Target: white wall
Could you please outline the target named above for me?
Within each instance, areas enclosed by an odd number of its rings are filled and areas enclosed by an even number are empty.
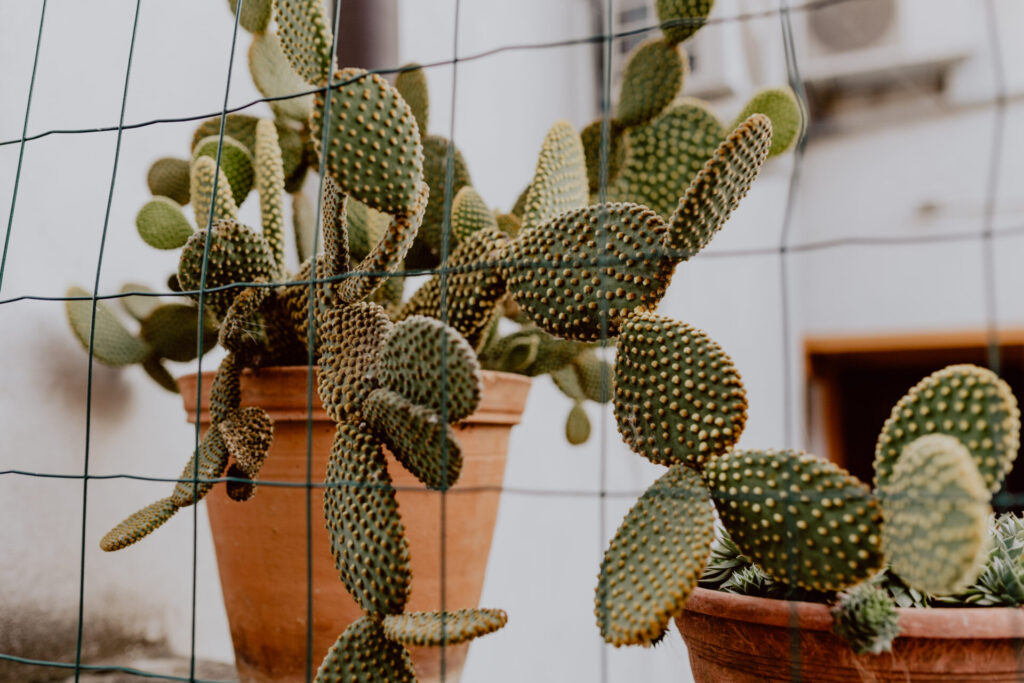
[[[790,348],[783,347],[781,269],[777,254],[734,256],[730,252],[778,246],[793,157],[772,161],[734,218],[705,254],[680,267],[660,312],[703,327],[729,351],[746,380],[752,407],[742,446],[800,445],[802,439],[799,346],[804,333],[972,327],[981,325],[981,257],[973,242],[879,249],[849,247],[789,255]],[[581,492],[581,496],[505,494],[483,602],[509,609],[508,628],[473,645],[464,682],[598,680],[605,664],[609,681],[686,680],[686,650],[675,632],[659,649],[611,649],[602,645],[593,622],[593,589],[603,547],[633,500],[661,471],[621,446],[609,412],[589,407],[595,433],[586,447],[567,447],[561,430],[568,405],[545,378],[535,383],[523,424],[514,431],[506,483],[510,488]],[[941,107],[927,116],[853,127],[814,141],[805,157],[790,243],[870,235],[928,235],[980,228],[993,116],[990,106],[962,109]],[[507,209],[530,178],[544,132],[559,117],[581,127],[593,117],[593,46],[507,51],[427,71],[433,95],[431,132],[452,135],[467,159],[476,186],[489,203]],[[27,145],[1,299],[25,295],[61,296],[70,284],[92,285],[110,183],[115,134],[52,135]],[[23,301],[0,306],[0,468],[80,475],[83,470],[86,416],[86,357],[67,330],[61,303]],[[114,479],[90,481],[86,525],[86,640],[119,630],[169,642],[177,652],[189,651],[192,574],[192,512],[181,513],[151,541],[110,556],[97,550],[98,537],[125,514],[167,493],[167,484]],[[3,475],[0,479],[0,644],[10,629],[50,631],[54,648],[73,631],[77,611],[82,503],[82,482]],[[117,124],[134,2],[89,3],[50,0],[28,132]],[[223,3],[143,3],[125,121],[217,112],[222,105],[232,23]],[[138,368],[117,372],[96,364],[92,397],[90,473],[176,477],[193,443],[178,398],[154,387]],[[174,267],[174,257],[145,247],[134,232],[133,215],[148,196],[144,175],[153,158],[185,151],[194,123],[155,125],[124,133],[99,291],[112,294],[127,279],[159,285]],[[462,0],[458,44],[461,58],[506,45],[570,40],[591,34],[590,3],[583,1],[505,3]],[[0,139],[20,135],[40,7],[38,0],[0,5]],[[452,58],[454,0],[401,2],[401,61],[433,62]],[[198,516],[198,655],[228,660],[231,653],[203,507]],[[1015,104],[1008,113],[996,227],[1008,228],[1024,222],[1023,109]],[[997,248],[998,314],[1002,323],[1021,323],[1021,236]],[[778,83],[781,45],[774,20],[763,19],[763,70],[754,81]],[[0,146],[0,216],[8,216],[19,146]],[[245,69],[243,34],[229,100],[238,105],[256,98]],[[785,358],[791,358],[793,443],[787,444],[781,389]],[[1022,82],[1019,48],[1004,39],[1010,76]],[[602,462],[609,496],[601,501]],[[450,89],[454,76],[458,83],[453,115]],[[740,104],[721,104],[727,120]],[[940,207],[927,215],[918,210],[925,202]]]

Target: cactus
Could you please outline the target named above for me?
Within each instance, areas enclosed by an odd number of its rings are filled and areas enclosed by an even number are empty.
[[[832,611],[834,633],[848,642],[855,653],[860,654],[870,653],[875,654],[891,651],[893,641],[900,633],[895,602],[885,591],[872,583],[865,583],[857,586],[842,596],[838,604]]]
[[[147,175],[147,185],[153,195],[167,197],[182,206],[188,204],[190,199],[190,164],[188,160],[165,157],[158,160],[152,164]]]
[[[149,245],[158,249],[176,249],[182,247],[195,231],[182,211],[180,205],[170,198],[162,196],[157,196],[141,208],[136,218],[136,224],[140,237]]]
[[[235,207],[240,206],[251,191],[254,181],[253,155],[238,141],[228,136],[212,135],[201,140],[193,147],[193,165],[200,157],[208,157],[216,163],[219,147],[220,151],[220,164],[219,169],[228,182],[226,189],[230,190]],[[223,189],[218,186],[218,213],[221,209],[219,192]],[[197,214],[197,220],[201,221],[205,220],[205,215]]]

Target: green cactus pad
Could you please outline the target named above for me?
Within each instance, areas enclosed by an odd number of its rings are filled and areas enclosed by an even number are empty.
[[[408,547],[381,442],[355,425],[343,423],[338,426],[331,452],[325,481],[324,510],[335,564],[348,591],[365,612],[382,614],[400,613],[404,608],[409,592],[411,579]]]
[[[250,360],[256,355],[261,354],[269,343],[269,337],[274,330],[262,316],[261,308],[271,295],[271,289],[264,287],[246,287],[238,290],[235,297],[227,311],[223,315],[219,329],[219,343],[226,349],[239,356]]]
[[[272,0],[243,0],[242,13],[238,20],[240,25],[246,30],[255,34],[260,34],[264,32],[271,18],[273,5]],[[227,0],[232,13],[236,13],[239,0]]]
[[[591,424],[585,409],[580,401],[574,403],[566,420],[565,431],[567,441],[572,445],[580,445],[588,441],[591,431]]]
[[[386,637],[377,617],[364,616],[347,628],[328,652],[317,673],[314,683],[415,683],[416,678],[408,651],[402,645]]]
[[[771,148],[768,153],[768,158],[772,158],[788,151],[794,146],[804,128],[804,117],[803,109],[792,90],[787,87],[762,90],[754,95],[743,108],[734,125],[734,129],[752,115],[758,113],[768,116],[771,121],[773,135]]]
[[[659,464],[686,463],[699,468],[710,457],[730,450],[742,434],[747,418],[747,401],[741,377],[729,357],[716,342],[705,333],[684,323],[650,313],[641,313],[630,317],[621,329],[614,373],[614,412],[618,429],[624,440],[635,452]]]
[[[142,293],[121,297],[120,302],[124,310],[136,320],[140,321],[147,317],[154,309],[161,305],[161,299],[157,296],[145,296],[141,294],[156,294],[153,289],[141,283],[130,282],[123,284],[119,292],[123,294],[131,292]]]
[[[232,188],[222,169],[217,169],[215,161],[207,156],[200,156],[194,162],[192,168],[191,196],[194,209],[194,215],[197,226],[204,228],[211,216],[211,201],[214,205],[212,217],[213,221],[224,219],[235,219],[238,210],[232,194]],[[214,176],[218,177],[214,188]],[[213,191],[216,191],[216,197],[213,201]]]
[[[900,633],[896,604],[886,591],[873,583],[862,583],[841,596],[838,605],[831,610],[833,622],[833,632],[848,643],[856,654],[878,654],[892,651],[892,642]]]
[[[211,423],[215,424],[224,420],[239,408],[241,399],[240,379],[242,365],[233,354],[228,354],[221,362],[213,381],[210,393],[210,402],[209,409]]]
[[[598,119],[585,127],[580,133],[581,141],[584,149],[589,191],[591,195],[597,195],[601,188],[601,168],[602,120]],[[608,134],[607,170],[605,179],[606,187],[611,186],[615,181],[625,162],[628,146],[625,128],[612,119],[609,123]]]
[[[304,157],[303,138],[298,131],[283,122],[275,122],[281,149],[287,192],[295,192],[299,190],[306,171],[307,161]],[[259,118],[240,114],[228,114],[226,117],[224,134],[240,142],[255,156],[255,131]],[[202,139],[208,136],[220,134],[221,122],[220,117],[204,120],[192,136],[192,148]]]
[[[146,343],[131,333],[113,312],[109,306],[102,301],[96,301],[96,327],[93,343],[92,352],[96,359],[107,365],[120,366],[142,362],[150,355],[151,349]],[[92,314],[92,300],[77,299],[65,301],[65,309],[71,327],[76,336],[85,349],[89,349]],[[74,285],[67,290],[66,297],[92,297],[91,293]]]
[[[525,374],[530,366],[537,360],[541,343],[541,333],[536,330],[524,330],[499,339],[492,346],[488,346],[481,355],[481,360],[486,360],[490,369]]]
[[[332,62],[331,51],[333,42],[332,34],[321,0],[275,0],[275,18],[277,22],[281,48],[293,70],[309,85],[322,86],[327,84]]]
[[[279,268],[284,268],[284,217],[283,196],[285,183],[281,150],[278,140],[277,130],[272,121],[261,119],[256,126],[254,149],[254,183],[259,196],[262,233],[273,254]]]
[[[905,446],[885,487],[880,490],[884,519],[882,539],[887,558],[894,572],[910,587],[934,595],[946,595],[960,592],[973,583],[983,568],[989,548],[990,493],[967,448],[952,435],[933,433],[918,438]]]
[[[362,407],[362,414],[371,427],[381,436],[395,457],[408,471],[429,488],[446,491],[456,482],[461,471],[463,459],[454,432],[434,410],[411,402],[396,392],[381,388],[374,391]]]
[[[240,142],[226,135],[221,144],[219,136],[210,136],[200,140],[193,150],[193,165],[200,157],[208,157],[216,163],[218,146],[221,150],[220,169],[228,181],[234,203],[236,207],[241,205],[252,189],[254,182],[254,165],[253,156],[247,148]],[[204,221],[205,217],[197,216],[197,220]]]
[[[773,578],[792,586],[815,591],[839,591],[865,580],[881,569],[884,562],[881,544],[881,508],[868,487],[836,465],[801,451],[735,451],[709,459],[705,464],[704,480],[711,489],[721,519],[738,548]]]
[[[380,305],[387,311],[388,315],[396,315],[403,302],[404,294],[405,277],[400,276],[396,276],[387,279],[376,291],[373,295],[370,300]],[[402,266],[398,266],[397,272],[402,270]]]
[[[273,281],[278,272],[272,251],[263,238],[238,222],[231,220],[215,221],[212,229],[206,275],[205,288],[210,289],[238,283]],[[179,263],[178,278],[183,290],[199,290],[206,237],[206,230],[200,230],[193,235],[182,250]],[[204,293],[204,301],[214,315],[223,317],[239,292],[239,287]],[[198,301],[198,293],[192,296]]]
[[[198,310],[194,305],[176,304],[162,304],[155,309],[142,321],[140,331],[142,339],[148,343],[158,355],[169,360],[179,362],[187,362],[196,359],[198,330]],[[217,346],[218,332],[216,323],[208,318],[204,320],[203,337],[203,353],[207,352]]]
[[[582,143],[579,136],[571,124],[563,120],[555,123],[548,132],[542,145],[533,179],[527,191],[522,218],[523,228],[528,228],[542,225],[562,213],[586,206],[588,199],[587,171]]]
[[[199,447],[185,466],[174,488],[171,499],[176,506],[183,507],[193,504],[202,499],[214,486],[213,480],[221,477],[228,463],[229,453],[218,429],[211,427],[206,432],[200,442]]]
[[[244,502],[249,500],[256,494],[256,489],[255,482],[250,479],[245,471],[236,463],[232,463],[228,468],[224,476],[230,480],[225,483],[225,487],[228,497],[237,502]]]
[[[570,363],[550,372],[550,374],[556,386],[563,394],[577,402],[581,402],[586,399],[585,395],[579,381],[579,377],[573,365]]]
[[[248,478],[255,480],[268,452],[273,436],[273,422],[265,410],[258,407],[246,407],[234,412],[217,425],[227,450]]]
[[[428,407],[439,415],[443,414],[449,423],[455,423],[467,417],[477,408],[482,392],[482,378],[480,367],[472,348],[456,330],[435,319],[423,316],[412,316],[396,324],[385,339],[383,349],[373,369],[373,374],[382,386],[400,394],[411,402]]]
[[[422,225],[413,252],[410,256],[410,266],[418,268],[427,268],[436,266],[439,262],[443,224],[445,217],[444,211],[445,197],[447,190],[447,173],[449,140],[441,136],[429,135],[423,138],[424,162],[423,170],[424,180],[430,188],[429,200]],[[472,184],[464,157],[457,147],[453,147],[453,167],[452,182],[450,190],[452,199],[464,186]]]
[[[683,42],[703,26],[714,4],[714,0],[657,0],[656,5],[658,18],[666,40],[674,45]]]
[[[709,557],[714,536],[714,514],[709,494],[696,472],[682,465],[676,465],[654,482],[628,512],[605,553],[598,579],[595,598],[595,614],[603,639],[612,645],[650,644],[663,634],[673,616],[679,613],[690,594],[697,585]]]
[[[358,409],[378,384],[371,371],[383,348],[384,341],[393,324],[380,306],[366,301],[348,306],[333,308],[325,314],[321,330],[318,393],[329,417],[336,422],[343,421],[347,413]]]
[[[166,368],[158,357],[151,356],[142,361],[142,366],[145,372],[159,385],[165,389],[173,393],[178,393],[178,388],[177,381]]]
[[[136,226],[139,234],[146,243],[157,249],[176,249],[181,247],[194,232],[193,228],[178,204],[173,200],[166,197],[157,196],[145,204],[140,210],[136,217]]]
[[[384,617],[382,624],[385,635],[391,640],[406,646],[422,646],[436,647],[453,645],[464,643],[499,630],[507,623],[507,614],[502,609],[472,608],[458,610],[451,612],[420,612],[391,615]]]
[[[351,272],[351,276],[342,281],[339,291],[340,299],[346,303],[354,303],[366,299],[385,281],[390,274],[396,272],[413,242],[422,220],[427,201],[429,190],[426,184],[421,182],[418,187],[418,193],[415,201],[408,211],[393,216],[384,235],[357,266]]]
[[[147,184],[153,196],[162,196],[170,198],[178,204],[183,206],[189,204],[190,194],[190,164],[188,160],[167,157],[159,159],[151,165],[147,175]]]
[[[366,257],[372,248],[384,235],[391,220],[388,215],[370,208],[350,198],[346,198],[346,215],[349,243],[350,258],[357,262]]]
[[[423,150],[418,129],[409,106],[383,77],[357,69],[346,69],[335,73],[335,81],[341,84],[331,90],[326,150],[322,150],[325,102],[323,93],[317,93],[310,122],[314,146],[318,153],[326,153],[325,169],[337,182],[342,191],[370,207],[392,215],[410,213],[419,204],[423,177]]]
[[[670,219],[670,229],[664,239],[665,246],[677,259],[686,260],[706,246],[726,221],[745,195],[758,174],[771,146],[772,132],[770,119],[762,114],[754,114],[737,127],[716,150],[690,184]]]
[[[454,197],[451,210],[451,222],[452,236],[456,243],[463,241],[476,231],[488,228],[498,229],[497,220],[480,195],[470,186],[464,186]]]
[[[600,358],[593,351],[585,351],[574,358],[572,362],[578,376],[579,383],[587,399],[600,403],[606,403],[611,400],[613,393],[614,370],[611,364]]]
[[[291,67],[283,51],[277,34],[271,33],[256,36],[253,40],[248,53],[249,69],[256,87],[264,97],[271,98],[295,95],[286,99],[269,101],[270,106],[277,116],[303,122],[307,120],[311,112],[313,100],[313,94],[297,95],[310,90],[309,86]]]
[[[423,315],[444,320],[461,334],[473,348],[478,348],[496,312],[498,304],[508,290],[499,264],[505,257],[509,244],[508,238],[498,228],[484,228],[471,234],[451,252],[447,261],[447,271],[443,280],[440,273],[433,276],[399,309],[395,319],[402,320],[414,315]],[[442,282],[444,286],[444,307],[442,310]]]
[[[301,192],[292,194],[292,210],[293,226],[297,252],[300,263],[304,264],[312,257],[317,225],[316,209],[310,198]]]
[[[614,183],[608,189],[608,199],[612,201],[630,201],[647,206],[665,218],[671,215],[693,179],[729,132],[703,102],[687,99],[674,105],[652,123],[632,129],[628,136],[628,154],[626,163]]]
[[[334,276],[346,273],[350,266],[349,243],[346,209],[347,198],[341,191],[334,180],[328,175],[323,184],[321,202],[321,223],[323,234],[323,246],[324,262],[329,275]]]
[[[881,431],[876,446],[874,466],[876,488],[884,491],[889,485],[895,463],[906,446],[920,436],[931,433],[944,433],[956,437],[970,452],[989,490],[996,493],[1012,466],[1020,446],[1020,413],[1016,399],[1006,383],[989,370],[970,365],[952,365],[936,372],[922,380],[897,403]]]
[[[530,320],[553,335],[579,341],[594,341],[615,336],[624,317],[637,308],[654,309],[663,296],[675,265],[662,256],[659,246],[667,227],[658,215],[644,207],[631,204],[602,204],[566,212],[540,227],[525,230],[513,244],[509,254],[508,289]]]
[[[108,552],[115,551],[131,545],[145,537],[166,522],[174,515],[178,508],[170,498],[163,498],[141,509],[124,520],[104,535],[100,542],[101,549]]]
[[[652,38],[638,45],[630,55],[622,79],[622,88],[616,112],[616,121],[623,126],[630,127],[649,122],[660,114],[675,98],[683,86],[686,69],[684,60],[676,44],[660,38]]]
[[[427,80],[425,72],[420,65],[413,63],[402,66],[403,70],[398,73],[395,79],[395,87],[409,105],[417,122],[421,136],[426,136],[428,132],[429,114],[429,93]]]

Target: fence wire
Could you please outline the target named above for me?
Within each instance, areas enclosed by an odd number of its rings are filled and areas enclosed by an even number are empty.
[[[18,157],[0,267],[0,292],[3,288],[27,144],[57,135],[117,133],[92,295],[77,297],[29,293],[0,299],[0,306],[30,301],[60,302],[88,301],[92,304],[82,473],[62,473],[16,469],[0,470],[0,476],[81,481],[82,511],[76,654],[74,663],[0,654],[0,661],[73,671],[76,681],[85,672],[104,671],[153,679],[218,683],[196,677],[196,652],[198,504],[192,507],[192,536],[189,676],[181,677],[116,665],[86,664],[82,655],[86,585],[86,516],[90,481],[113,480],[197,484],[247,481],[236,477],[201,478],[197,461],[190,478],[165,478],[124,473],[98,474],[90,472],[95,319],[99,302],[127,297],[196,296],[199,301],[199,330],[203,330],[203,299],[209,294],[235,288],[306,284],[309,290],[306,407],[306,474],[304,482],[258,480],[261,487],[300,488],[306,491],[306,679],[312,679],[319,654],[313,650],[313,492],[329,486],[314,476],[312,455],[314,403],[314,315],[318,284],[369,275],[389,275],[393,277],[440,276],[442,323],[447,315],[445,303],[450,275],[494,267],[493,263],[454,267],[447,265],[451,244],[450,208],[453,201],[457,123],[455,114],[459,64],[513,52],[546,50],[591,44],[600,47],[602,68],[599,200],[606,196],[610,147],[612,46],[619,40],[660,30],[657,23],[628,31],[613,32],[613,1],[604,1],[600,32],[567,40],[510,44],[462,56],[459,50],[461,1],[454,1],[452,58],[423,64],[426,69],[451,68],[452,78],[440,267],[389,273],[352,272],[320,279],[313,268],[307,280],[278,283],[249,282],[194,290],[100,292],[100,281],[124,131],[220,117],[215,167],[220,168],[227,116],[258,105],[326,92],[352,81],[328,80],[327,86],[276,97],[262,97],[231,108],[229,98],[239,24],[245,0],[237,0],[222,108],[216,112],[125,123],[125,117],[141,0],[136,0],[118,124],[91,128],[47,130],[29,135],[29,123],[47,11],[47,0],[42,0],[21,136],[0,141],[0,147],[18,145]],[[960,242],[981,242],[982,285],[988,366],[998,374],[1000,367],[996,242],[1024,234],[1024,225],[996,229],[995,220],[1005,142],[1008,91],[995,0],[985,0],[984,11],[995,93],[987,103],[994,113],[980,229],[917,236],[857,235],[793,243],[791,235],[808,142],[805,134],[798,140],[788,181],[778,244],[758,248],[714,249],[700,256],[707,259],[770,257],[778,259],[784,447],[794,445],[794,370],[791,357],[792,331],[790,255],[860,247],[889,248]],[[441,576],[446,576],[447,497],[483,492],[528,497],[595,500],[598,505],[598,545],[602,556],[605,546],[608,499],[635,500],[644,490],[613,490],[608,483],[607,419],[599,421],[599,480],[596,490],[505,486],[466,486],[440,492]],[[791,6],[788,0],[779,0],[779,8],[710,19],[708,25],[776,18],[780,24],[788,82],[801,102],[807,102],[793,32],[792,15],[862,0],[814,0]],[[791,658],[793,681],[801,678],[799,621],[795,604],[791,604]],[[319,253],[325,158],[320,159],[312,253],[314,261]],[[996,497],[993,504],[1000,510],[1024,504],[1024,494],[1003,490]],[[440,387],[444,407],[448,390],[447,365],[442,353]],[[609,679],[607,647],[601,648],[599,673],[602,683]],[[333,36],[339,35],[345,0],[337,0]],[[200,282],[205,283],[210,245],[208,230]],[[408,66],[370,70],[384,76],[398,74]],[[203,341],[197,338],[197,373],[202,374]],[[200,448],[200,419],[196,420],[193,448]],[[615,265],[617,260],[598,261],[571,265]],[[368,487],[364,482],[342,482],[331,486]],[[441,611],[446,607],[446,584],[441,581]],[[603,339],[608,339],[607,315],[603,315]],[[195,399],[199,407],[203,390],[200,382]],[[396,491],[423,490],[395,484]],[[332,101],[324,97],[325,121]],[[442,455],[443,470],[449,467],[447,450]],[[215,207],[211,204],[207,227],[213,222]],[[444,680],[446,665],[442,647],[441,674]],[[326,149],[327,126],[320,144]],[[750,496],[733,496],[731,500],[749,500]],[[566,263],[538,261],[530,265]],[[795,517],[787,517],[795,533]],[[610,303],[600,300],[606,314]]]

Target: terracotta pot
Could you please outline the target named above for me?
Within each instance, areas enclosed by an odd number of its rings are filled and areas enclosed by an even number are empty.
[[[892,653],[855,655],[846,643],[831,633],[832,619],[827,605],[749,597],[698,588],[675,621],[687,645],[694,679],[699,683],[761,683],[765,681],[845,682],[904,681],[953,682],[984,681],[988,683],[1021,681],[1024,673],[1024,612],[1015,608],[963,608],[899,609],[901,634],[894,642]]]
[[[307,487],[263,485],[251,500],[241,504],[228,498],[222,485],[215,488],[206,498],[238,671],[242,681],[306,681],[307,660],[307,508],[311,517],[313,633],[311,670],[315,673],[326,653],[341,632],[363,614],[345,590],[332,559],[322,509],[322,487],[313,488],[307,498]],[[531,380],[509,373],[485,372],[483,396],[479,410],[456,428],[465,462],[458,484],[446,494],[427,490],[389,456],[389,465],[409,543],[413,574],[409,611],[440,609],[442,584],[446,609],[478,606],[495,522],[505,467],[509,431],[520,419]],[[275,422],[274,439],[259,478],[264,482],[307,482],[307,367],[285,367],[242,374],[242,404],[264,407]],[[312,417],[311,481],[322,485],[336,425],[324,413],[315,390]],[[420,682],[439,680],[442,667],[441,648],[411,648]],[[456,682],[468,650],[468,644],[443,649],[445,681]],[[178,380],[190,422],[195,422],[196,374]],[[446,517],[444,575],[442,566],[440,517],[443,503]],[[209,425],[205,389],[200,419],[204,429]],[[212,384],[213,372],[203,374],[204,389]]]

